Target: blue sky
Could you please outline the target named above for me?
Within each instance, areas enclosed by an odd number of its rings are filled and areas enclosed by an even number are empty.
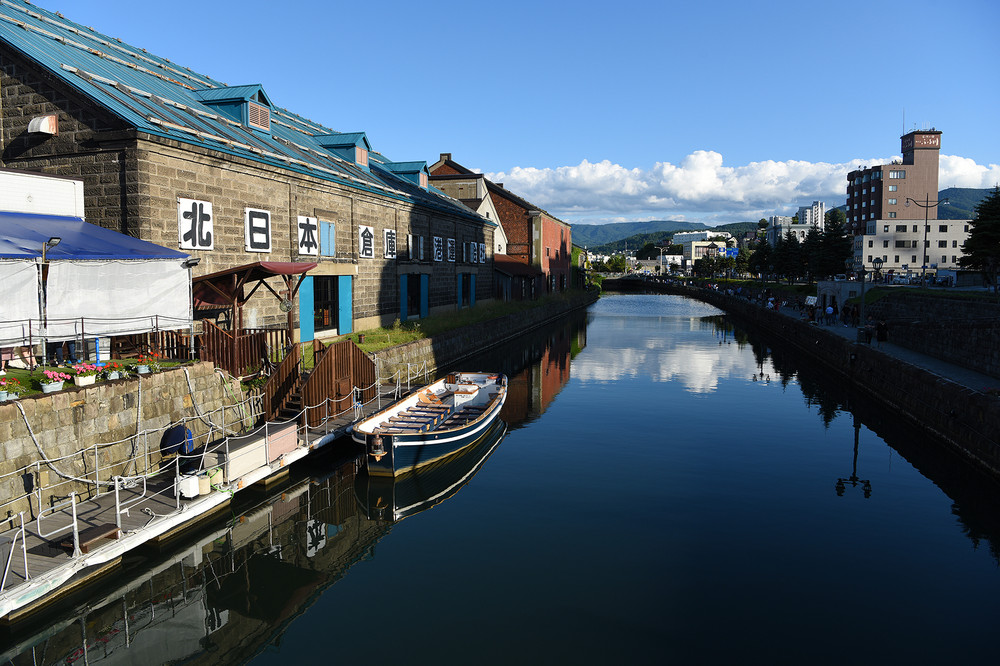
[[[899,135],[913,128],[935,127],[943,132],[940,187],[991,187],[1000,181],[1000,38],[1000,3],[992,0],[830,2],[826,1],[716,2],[397,2],[244,2],[175,0],[167,4],[114,0],[42,0],[39,5],[231,85],[262,83],[273,103],[340,131],[365,131],[375,149],[395,160],[436,160],[443,151],[570,223],[673,219],[719,224],[786,213],[819,198],[831,205],[844,204],[847,170],[887,161],[899,156]]]

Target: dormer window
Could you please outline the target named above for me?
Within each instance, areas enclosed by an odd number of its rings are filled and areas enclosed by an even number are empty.
[[[419,177],[419,186],[424,189],[427,189],[428,185],[428,174],[424,172],[420,172]]]
[[[260,104],[252,101],[248,103],[248,118],[247,122],[250,127],[264,131],[270,131],[270,114],[268,108]]]
[[[192,92],[194,97],[220,114],[251,129],[270,133],[270,111],[271,103],[262,88],[258,85],[247,85],[243,86],[212,88],[199,90]]]
[[[369,170],[369,152],[371,147],[364,132],[344,133],[322,135],[318,135],[314,137],[319,146],[365,170]]]

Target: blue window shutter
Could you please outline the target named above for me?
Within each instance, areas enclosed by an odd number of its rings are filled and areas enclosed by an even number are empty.
[[[420,318],[426,318],[429,313],[429,275],[421,274],[420,279]]]
[[[400,306],[400,313],[399,317],[401,322],[406,322],[408,317],[407,306],[407,299],[408,295],[407,290],[408,276],[404,274],[399,276]]]
[[[338,280],[338,334],[344,335],[352,332],[353,317],[352,298],[352,276],[340,276]]]
[[[321,222],[321,247],[320,254],[323,256],[335,256],[335,224],[330,222]]]
[[[299,320],[300,342],[305,342],[313,340],[315,336],[314,325],[314,299],[313,276],[304,276],[301,281],[298,291],[299,307]]]
[[[469,294],[470,307],[475,306],[476,300],[476,274],[470,274],[470,296]]]

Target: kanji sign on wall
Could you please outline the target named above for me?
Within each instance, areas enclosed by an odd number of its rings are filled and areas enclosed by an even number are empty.
[[[317,218],[304,216],[297,216],[298,238],[298,254],[305,256],[318,256],[320,244],[319,224]]]
[[[396,230],[386,229],[383,231],[384,237],[384,258],[389,259],[396,259]]]
[[[364,258],[374,258],[374,240],[375,236],[373,227],[369,226],[359,225],[359,230],[358,239],[359,245],[358,249],[359,257]]]
[[[450,237],[447,241],[447,256],[449,262],[456,262],[456,240]]]
[[[433,260],[437,262],[443,261],[444,257],[444,249],[443,238],[435,236],[433,239]]]
[[[178,198],[178,228],[179,248],[184,249],[209,250],[214,249],[212,205],[210,202]]]
[[[245,249],[249,252],[271,252],[271,217],[269,211],[249,208],[245,208]]]

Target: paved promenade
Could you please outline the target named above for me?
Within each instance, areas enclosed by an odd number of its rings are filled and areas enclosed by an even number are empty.
[[[911,350],[889,342],[877,343],[873,337],[870,348],[910,364],[921,368],[966,387],[979,391],[991,388],[1000,389],[1000,379]],[[840,322],[830,326],[819,324],[818,327],[852,341],[857,340],[857,328],[846,327]],[[791,310],[782,313],[799,320],[797,312]],[[892,332],[890,327],[889,336],[891,341]]]

